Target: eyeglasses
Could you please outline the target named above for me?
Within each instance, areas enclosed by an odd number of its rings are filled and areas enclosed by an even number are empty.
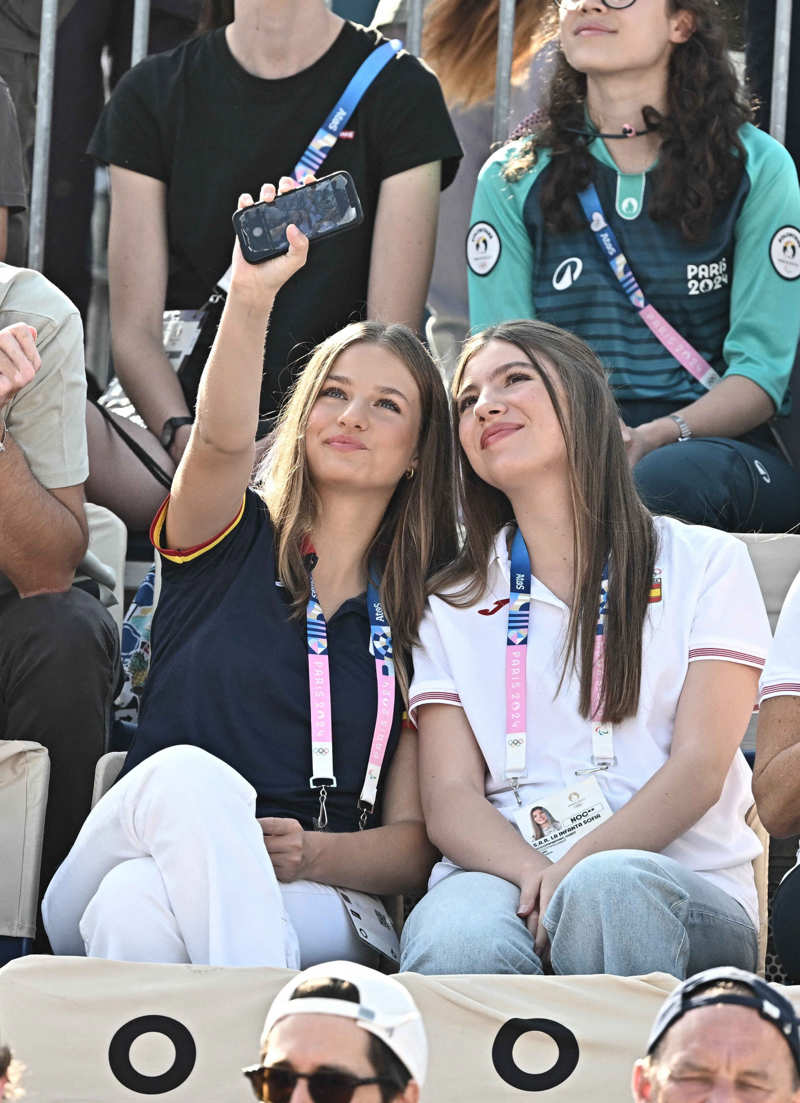
[[[309,1093],[313,1103],[349,1103],[358,1087],[373,1084],[380,1084],[397,1087],[394,1081],[380,1077],[360,1078],[339,1072],[317,1071],[310,1074],[300,1074],[290,1068],[254,1066],[241,1070],[251,1083],[256,1098],[267,1103],[288,1103],[299,1080],[307,1080]]]
[[[603,0],[605,6],[612,9],[623,9],[632,6],[636,0]],[[560,9],[571,10],[576,10],[582,0],[554,0],[556,7]]]

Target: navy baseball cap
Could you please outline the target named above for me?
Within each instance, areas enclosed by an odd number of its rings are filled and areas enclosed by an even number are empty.
[[[686,1013],[697,1008],[720,1004],[733,1004],[752,1008],[764,1019],[777,1028],[787,1041],[800,1076],[800,1035],[797,1016],[792,1003],[772,986],[755,974],[737,968],[724,966],[703,971],[683,981],[668,997],[662,1005],[651,1030],[646,1053],[651,1054],[668,1029]],[[703,989],[727,980],[748,987],[752,997],[739,992],[705,993]]]

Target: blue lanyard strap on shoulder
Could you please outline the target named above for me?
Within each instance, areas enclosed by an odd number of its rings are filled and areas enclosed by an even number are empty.
[[[578,196],[588,224],[601,252],[605,257],[616,279],[640,318],[666,350],[707,390],[719,382],[720,376],[708,361],[647,301],[612,228],[605,217],[595,184],[591,182]]]
[[[401,40],[393,39],[381,45],[366,58],[349,82],[342,95],[321,127],[316,133],[293,171],[294,178],[300,182],[310,173],[316,174],[338,139],[342,130],[352,115],[366,91],[377,76],[402,48]]]

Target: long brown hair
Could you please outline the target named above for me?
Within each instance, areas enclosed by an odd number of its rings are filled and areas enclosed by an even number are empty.
[[[419,390],[421,417],[418,456],[413,477],[400,480],[368,552],[368,561],[381,567],[380,597],[392,631],[398,682],[406,698],[409,679],[409,657],[425,607],[427,577],[454,557],[456,549],[453,464],[447,397],[440,374],[420,341],[404,325],[361,322],[349,325],[319,344],[298,380],[280,415],[273,444],[255,479],[255,487],[267,505],[276,533],[276,558],[279,577],[293,598],[293,614],[302,617],[309,597],[309,578],[301,550],[304,539],[311,532],[319,502],[306,459],[305,432],[311,410],[339,354],[357,344],[376,345],[393,353],[409,370]]]
[[[494,94],[499,16],[499,0],[433,0],[426,11],[422,50],[423,59],[437,72],[448,105],[467,107],[490,100]],[[532,40],[545,14],[552,7],[551,0],[518,0],[515,13],[512,78],[522,78],[532,55]]]
[[[590,716],[593,651],[603,566],[608,559],[610,576],[606,630],[606,662],[601,694],[603,720],[613,723],[637,713],[642,667],[642,635],[655,562],[656,536],[652,518],[638,496],[623,445],[615,403],[601,364],[590,348],[572,334],[541,321],[512,321],[487,329],[466,341],[451,386],[459,500],[466,536],[458,558],[435,577],[431,587],[445,600],[456,606],[474,604],[486,590],[491,552],[499,530],[515,518],[507,496],[481,479],[470,466],[458,437],[458,409],[456,400],[466,368],[473,356],[493,340],[506,341],[520,350],[531,362],[547,390],[567,445],[569,487],[574,520],[574,595],[566,637],[562,682],[570,665],[580,672],[580,715]],[[561,398],[544,364],[549,365],[560,386]]]
[[[644,120],[662,137],[658,165],[652,176],[653,190],[647,212],[653,220],[674,224],[686,241],[701,241],[707,236],[715,208],[736,192],[747,156],[738,133],[740,127],[752,117],[751,105],[742,92],[728,53],[725,23],[713,0],[665,0],[671,14],[681,10],[693,14],[696,26],[688,40],[674,47],[669,64],[666,113],[662,114],[651,106],[643,105]],[[505,174],[511,180],[519,179],[535,164],[539,150],[550,150],[553,159],[542,185],[541,204],[549,232],[571,232],[584,224],[576,195],[590,183],[594,162],[586,132],[586,106],[587,77],[570,66],[561,50],[558,54],[550,90],[546,125],[521,144],[519,151],[506,163]],[[551,37],[556,31],[552,21],[548,29]]]

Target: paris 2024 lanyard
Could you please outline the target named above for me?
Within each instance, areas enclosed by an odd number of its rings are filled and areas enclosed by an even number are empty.
[[[319,816],[313,821],[316,830],[325,830],[328,824],[326,805],[328,790],[337,786],[333,758],[332,714],[326,621],[314,587],[313,578],[309,570],[310,594],[307,605],[306,624],[311,722],[312,775],[309,780],[310,788],[319,792]],[[394,717],[395,683],[391,630],[385,616],[378,592],[370,577],[367,590],[367,603],[370,619],[370,651],[375,661],[378,703],[373,736],[364,781],[358,802],[360,830],[364,828],[377,800],[378,785]]]
[[[507,624],[506,673],[506,725],[505,778],[510,781],[518,804],[522,804],[519,792],[519,779],[527,777],[527,703],[526,666],[531,607],[531,571],[530,558],[521,530],[517,528],[511,549],[510,590]],[[613,725],[603,721],[601,696],[605,659],[605,634],[608,592],[608,563],[603,569],[593,657],[590,714],[592,734],[592,767],[575,771],[576,775],[586,775],[607,769],[616,763],[613,744]]]

